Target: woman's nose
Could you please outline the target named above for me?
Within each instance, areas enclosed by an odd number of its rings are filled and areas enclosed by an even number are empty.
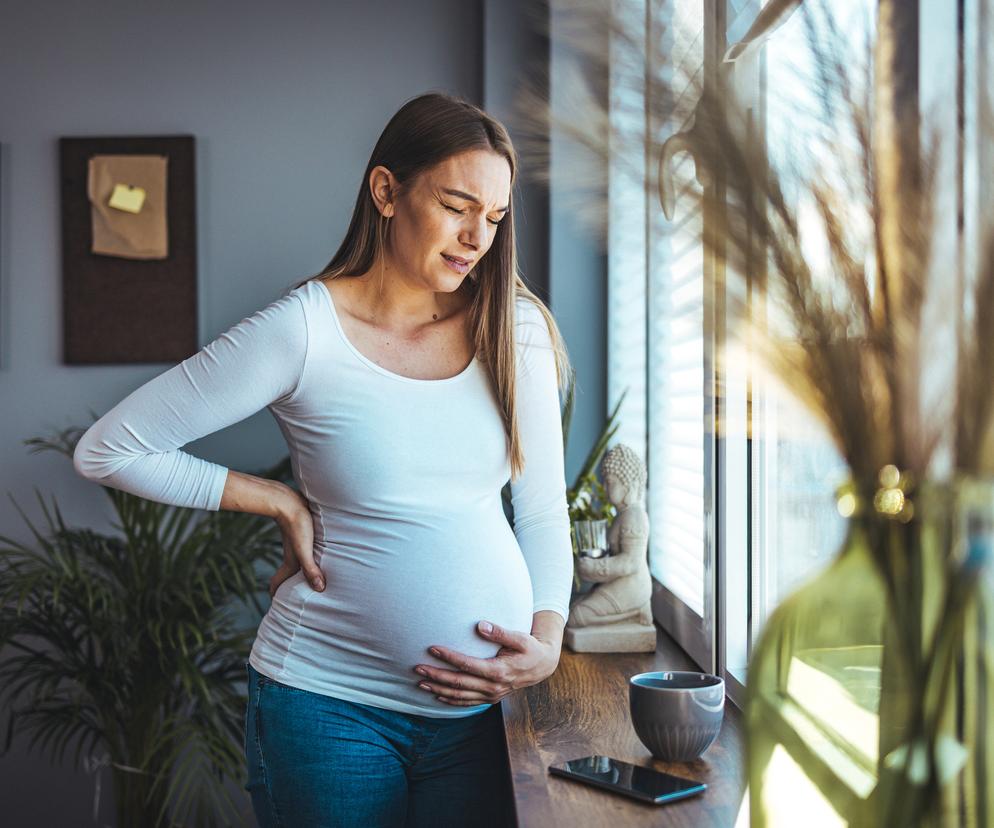
[[[469,226],[464,230],[463,234],[462,243],[476,250],[480,249],[486,236],[486,217],[482,215],[479,219],[470,222]]]

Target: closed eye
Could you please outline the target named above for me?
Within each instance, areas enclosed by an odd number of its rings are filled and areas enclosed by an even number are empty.
[[[457,214],[461,215],[465,214],[465,210],[460,210],[449,205],[443,205],[446,209]],[[495,226],[499,224],[500,220],[495,221],[487,219],[489,223]]]

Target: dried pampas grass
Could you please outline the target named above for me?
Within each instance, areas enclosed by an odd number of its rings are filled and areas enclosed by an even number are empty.
[[[707,77],[694,57],[701,47],[676,30],[666,35],[672,61],[653,61],[645,74],[617,70],[611,88],[613,111],[604,106],[608,61],[639,64],[646,49],[646,19],[626,11],[626,3],[562,0],[552,5],[558,43],[578,58],[563,108],[553,109],[540,89],[522,89],[513,121],[518,133],[546,137],[550,125],[601,164],[565,163],[550,156],[549,141],[523,142],[522,149],[563,193],[574,194],[570,204],[589,231],[603,239],[607,220],[605,169],[625,175],[624,161],[645,152],[650,176],[635,168],[627,171],[658,207],[680,204],[683,214],[699,212],[707,217],[704,245],[720,259],[717,280],[747,280],[759,303],[737,288],[725,291],[728,313],[738,320],[738,332],[791,392],[823,423],[864,494],[874,491],[881,467],[895,465],[915,481],[943,474],[994,475],[994,243],[989,232],[976,257],[977,273],[956,273],[956,263],[936,259],[936,206],[941,188],[955,185],[937,177],[940,136],[920,123],[916,106],[907,106],[909,68],[899,44],[903,36],[897,0],[881,0],[875,37],[853,38],[823,1],[802,3],[817,106],[796,116],[807,125],[808,144],[771,161],[719,77]],[[673,128],[660,136],[645,132],[644,119],[612,117],[612,112],[645,99]],[[820,239],[818,262],[810,250],[813,237]],[[679,163],[684,152],[692,155],[694,164]]]

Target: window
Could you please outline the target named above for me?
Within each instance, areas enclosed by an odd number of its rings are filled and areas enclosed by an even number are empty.
[[[624,141],[614,148],[609,185],[608,408],[628,389],[617,439],[641,449],[648,469],[646,504],[650,519],[649,563],[654,582],[653,608],[656,619],[705,670],[724,672],[732,699],[741,703],[750,648],[765,619],[788,593],[830,561],[841,544],[846,523],[836,509],[835,488],[845,481],[846,467],[817,421],[759,369],[747,343],[738,338],[731,308],[745,302],[776,326],[775,309],[764,304],[760,289],[763,268],[726,281],[699,241],[704,216],[678,200],[671,221],[663,216],[658,197],[658,158],[638,158]],[[787,151],[818,144],[816,134],[805,135],[803,113],[818,106],[802,15],[779,3],[785,13],[760,32],[767,3],[756,0],[615,0],[616,9],[644,20],[645,54],[617,49],[611,56],[610,109],[613,125],[644,136],[677,134],[688,125],[674,122],[659,90],[631,83],[640,71],[648,83],[674,66],[693,66],[709,84],[721,78],[750,122],[753,136],[774,163]],[[921,56],[921,108],[939,117],[941,128],[954,135],[957,121],[955,88],[964,90],[964,151],[950,150],[943,169],[962,180],[966,236],[976,238],[981,171],[991,165],[978,138],[985,66],[977,32],[982,17],[977,0],[962,0],[964,29],[957,31],[957,5],[923,2]],[[875,0],[838,0],[830,5],[858,51],[865,29],[875,21]],[[683,152],[676,156],[672,174],[686,179],[694,174],[694,161]],[[619,166],[640,169],[649,186],[626,184]],[[818,271],[820,240],[815,233],[804,242]],[[958,38],[963,37],[964,86],[957,86]],[[746,39],[753,45],[723,63],[729,45]],[[946,211],[955,248],[955,210]],[[793,198],[804,216],[800,191]],[[825,266],[819,277],[833,278]],[[641,211],[645,222],[631,221]]]
[[[648,438],[646,448],[648,473],[647,508],[650,518],[649,565],[656,587],[652,605],[657,619],[706,670],[716,670],[715,518],[714,301],[714,262],[700,240],[705,220],[696,199],[676,199],[672,220],[665,219],[657,196],[647,204],[647,370],[649,378],[647,401]],[[647,128],[651,135],[677,134],[688,126],[679,120],[692,104],[693,89],[679,86],[680,78],[704,75],[706,84],[713,82],[713,53],[718,23],[709,4],[696,0],[650,0],[647,9],[647,57],[650,80],[660,76],[678,100],[667,100],[658,87],[649,86]],[[674,177],[700,188],[693,159],[684,153],[675,157]],[[653,195],[659,192],[658,167],[656,162],[650,165]]]
[[[648,306],[648,363],[649,385],[648,410],[648,475],[653,484],[647,492],[647,506],[652,527],[649,551],[650,570],[659,583],[693,614],[695,623],[704,623],[708,493],[707,471],[709,447],[706,435],[712,430],[706,419],[709,350],[706,346],[704,273],[708,263],[700,240],[702,216],[695,203],[677,202],[673,221],[664,219],[656,199],[649,203]],[[668,28],[656,41],[658,49],[649,52],[650,60],[659,61],[665,52],[667,64],[697,66],[703,63],[704,24],[701,0],[676,0]],[[650,110],[650,133],[678,132],[682,127],[657,110]],[[676,176],[687,178],[693,175],[693,160],[684,153],[676,159]]]
[[[678,204],[674,221],[664,219],[656,196],[656,159],[646,158],[644,135],[677,132],[685,126],[672,120],[657,87],[644,87],[659,72],[671,72],[671,78],[689,66],[703,66],[707,41],[716,30],[702,0],[618,0],[614,6],[629,31],[645,31],[645,52],[633,55],[629,44],[612,52],[609,83],[612,136],[638,136],[638,141],[619,140],[612,148],[609,180],[608,395],[612,406],[627,388],[616,439],[640,451],[649,473],[645,504],[650,517],[649,564],[654,581],[653,614],[699,663],[715,670],[715,597],[713,571],[714,457],[713,400],[713,325],[705,320],[714,311],[707,273],[712,265],[700,241],[702,214],[691,202]],[[680,175],[693,175],[693,161],[686,155],[677,159]],[[632,182],[632,170],[653,183]],[[632,221],[634,215],[645,216],[642,222]]]
[[[725,360],[724,398],[727,421],[720,474],[724,531],[721,552],[725,565],[725,669],[739,695],[745,682],[750,647],[771,612],[791,591],[830,562],[844,539],[845,521],[836,509],[835,491],[846,479],[848,469],[815,417],[763,372],[746,345],[737,349],[735,331],[725,329],[724,340],[738,357]],[[766,38],[752,55],[740,58],[729,72],[739,80],[741,106],[748,107],[771,164],[786,172],[789,161],[803,165],[806,159],[828,177],[839,172],[821,158],[831,157],[819,128],[818,82],[811,58],[803,14],[793,14]],[[800,214],[807,258],[818,278],[832,280],[825,241],[811,204],[788,176],[783,179],[788,197]],[[866,25],[872,18],[871,0],[840,0],[832,5],[832,13],[856,44],[866,42]],[[746,283],[754,287],[748,300],[753,313],[766,320],[768,330],[782,330],[775,310],[755,287],[763,273],[744,274]]]

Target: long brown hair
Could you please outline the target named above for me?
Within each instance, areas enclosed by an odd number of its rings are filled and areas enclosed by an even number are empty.
[[[385,249],[389,221],[376,209],[368,184],[372,169],[381,165],[390,170],[401,186],[450,157],[468,150],[490,150],[503,156],[510,166],[512,194],[516,179],[518,160],[506,127],[476,106],[452,95],[432,92],[408,100],[389,121],[375,145],[362,178],[349,228],[337,252],[321,272],[299,282],[293,289],[314,279],[358,276],[370,271]],[[572,371],[565,343],[548,308],[524,283],[518,269],[514,229],[513,197],[508,212],[497,226],[492,246],[478,262],[470,276],[472,296],[468,318],[477,357],[485,364],[501,411],[514,480],[525,467],[517,429],[515,369],[516,360],[515,303],[520,296],[535,304],[546,321],[555,355],[558,392],[565,393]]]

